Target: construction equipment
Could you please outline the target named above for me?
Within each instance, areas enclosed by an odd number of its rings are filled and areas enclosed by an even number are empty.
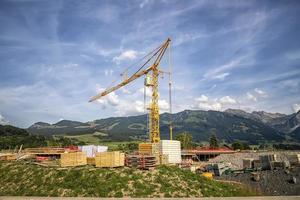
[[[149,110],[150,110],[149,122],[149,126],[150,142],[153,143],[157,143],[160,141],[159,118],[159,111],[158,98],[159,100],[158,91],[158,79],[159,75],[165,73],[159,70],[159,65],[162,58],[164,54],[169,46],[171,40],[168,38],[164,43],[153,51],[148,54],[150,57],[133,75],[128,78],[126,73],[125,79],[120,83],[114,86],[109,88],[97,95],[91,98],[88,102],[92,102],[99,99],[120,88],[126,85],[144,75],[146,74],[145,85],[152,88],[151,102]],[[155,61],[149,67],[143,70],[143,69],[148,63],[153,60]],[[172,127],[170,122],[170,133],[172,136]],[[169,84],[171,84],[171,79],[169,79]]]

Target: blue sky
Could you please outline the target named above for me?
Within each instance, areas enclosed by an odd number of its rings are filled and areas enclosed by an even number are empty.
[[[143,102],[143,80],[140,79],[103,99],[93,103],[88,103],[89,98],[113,83],[117,83],[122,79],[119,75],[129,64],[133,63],[146,53],[160,45],[169,36],[172,40],[171,49],[173,73],[173,111],[177,112],[186,109],[218,110],[222,111],[228,108],[239,108],[247,111],[262,110],[269,112],[279,112],[289,114],[300,109],[300,1],[292,1],[235,1],[231,0],[207,1],[146,0],[82,1],[61,1],[1,0],[0,8],[0,123],[9,123],[22,127],[27,127],[38,120],[53,123],[63,119],[86,121],[113,116],[126,116],[144,113]],[[168,111],[167,78],[160,79],[160,105],[162,112]],[[166,58],[161,64],[161,69],[168,70],[168,63]]]

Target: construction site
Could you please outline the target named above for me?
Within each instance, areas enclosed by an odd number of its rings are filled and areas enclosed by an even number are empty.
[[[171,56],[170,45],[171,40],[168,38],[164,43],[142,58],[143,62],[135,73],[128,77],[126,69],[122,74],[122,81],[91,98],[90,102],[98,100],[132,82],[140,77],[144,77],[144,88],[151,88],[151,99],[146,106],[146,94],[144,101],[144,108],[148,111],[147,132],[149,136],[148,141],[140,142],[137,150],[131,153],[126,153],[119,151],[110,151],[107,146],[88,145],[63,147],[20,148],[19,150],[2,152],[0,154],[0,160],[4,163],[22,163],[60,170],[65,170],[85,167],[91,171],[98,168],[113,169],[119,170],[128,169],[132,169],[138,171],[132,173],[139,173],[145,171],[153,173],[162,166],[166,166],[175,167],[181,170],[189,171],[197,176],[210,180],[233,184],[242,184],[250,188],[255,191],[257,195],[300,195],[300,151],[279,151],[275,152],[265,151],[244,151],[234,150],[228,147],[213,148],[205,147],[199,147],[188,149],[182,149],[180,141],[173,140],[173,125],[172,118],[169,119],[169,140],[161,140],[160,135],[159,102],[159,93],[158,89],[159,77],[165,75],[169,76],[169,100],[170,108],[169,112],[172,113],[172,70],[170,66],[168,71],[162,71],[159,66],[164,55],[167,51]],[[194,197],[201,196],[201,194],[194,193]]]

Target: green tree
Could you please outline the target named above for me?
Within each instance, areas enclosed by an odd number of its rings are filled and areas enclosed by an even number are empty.
[[[176,140],[179,140],[181,143],[181,148],[184,149],[190,149],[192,146],[192,135],[186,132],[179,134],[176,136]]]
[[[219,147],[219,143],[217,138],[215,134],[212,134],[210,138],[210,147],[213,148],[218,148]]]
[[[231,147],[235,150],[239,149],[242,150],[243,150],[243,144],[241,142],[237,141],[233,143],[232,143]]]
[[[251,149],[249,145],[246,143],[242,143],[238,141],[234,142],[231,146],[234,150],[238,150],[236,149],[243,150],[247,150]]]

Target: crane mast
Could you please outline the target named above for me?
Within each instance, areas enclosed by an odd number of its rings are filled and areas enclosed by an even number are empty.
[[[126,85],[140,77],[144,75],[147,75],[150,71],[151,73],[151,83],[146,86],[148,86],[152,87],[152,91],[150,109],[149,119],[150,135],[150,142],[153,143],[158,143],[160,140],[159,117],[159,107],[158,102],[159,98],[158,91],[158,78],[160,73],[159,66],[161,60],[164,54],[168,47],[171,40],[168,38],[148,60],[142,66],[139,70],[130,77],[126,79],[117,85],[110,88],[109,88],[101,93],[91,98],[89,101],[90,102],[94,101],[102,97],[107,95],[112,92]],[[144,66],[150,62],[156,55],[156,57],[154,62],[151,66],[144,70],[141,70]]]

